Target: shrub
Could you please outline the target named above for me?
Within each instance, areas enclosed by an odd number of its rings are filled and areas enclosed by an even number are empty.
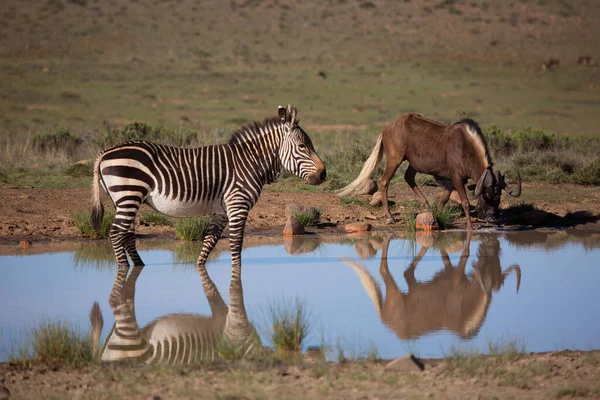
[[[61,127],[57,127],[55,132],[51,133],[41,133],[32,137],[32,144],[33,148],[40,152],[60,152],[68,156],[72,156],[83,140],[69,130],[69,128]]]
[[[145,224],[156,226],[173,226],[174,224],[170,217],[158,212],[145,212],[140,215],[140,223]]]
[[[176,220],[174,224],[176,236],[178,239],[192,241],[198,240],[202,240],[206,234],[208,230],[210,222],[210,217],[197,217],[195,218],[183,218]]]
[[[73,178],[86,177],[93,177],[93,163],[76,163],[66,168],[64,172],[65,175],[75,177]]]
[[[90,362],[93,354],[91,341],[88,335],[82,335],[69,324],[65,321],[53,321],[45,320],[27,332],[24,340],[16,346],[10,358],[12,363],[21,363],[29,361],[35,361],[47,364],[62,364],[75,366],[79,366]]]
[[[600,185],[600,156],[591,163],[582,168],[573,175],[573,181],[578,184],[592,186],[596,186]]]
[[[198,135],[196,131],[185,129],[174,130],[165,128],[161,126],[153,127],[143,122],[136,121],[129,124],[119,127],[109,122],[104,123],[105,133],[93,141],[102,148],[110,147],[124,142],[142,140],[153,141],[176,146],[188,146],[195,143]]]
[[[93,239],[109,237],[108,236],[115,214],[113,210],[106,210],[102,220],[99,233],[95,231],[91,219],[91,213],[88,211],[77,211],[73,213],[72,218],[80,234],[84,237]]]
[[[319,223],[320,217],[320,210],[317,208],[312,208],[312,207],[304,211],[295,212],[294,215],[303,227],[315,226]]]
[[[276,304],[271,303],[268,310],[271,321],[270,334],[271,341],[276,351],[286,353],[291,352],[295,353],[301,351],[302,345],[308,334],[310,329],[310,325],[308,321],[310,314],[307,310],[305,305],[301,300],[297,299],[293,302],[283,301]]]

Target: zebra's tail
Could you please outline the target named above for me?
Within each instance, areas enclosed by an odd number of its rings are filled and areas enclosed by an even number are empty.
[[[96,160],[94,164],[94,172],[92,188],[92,210],[91,214],[92,224],[95,231],[99,233],[101,224],[104,214],[104,207],[101,200],[100,185],[99,167],[101,156],[99,156]]]
[[[380,163],[383,155],[383,134],[380,134],[377,139],[375,146],[371,154],[364,164],[362,169],[358,177],[351,183],[336,193],[339,196],[346,196],[354,193],[368,180]]]
[[[98,351],[99,347],[99,342],[104,322],[99,304],[96,300],[92,306],[89,314],[91,325],[91,336],[92,348],[93,356],[95,357]]]

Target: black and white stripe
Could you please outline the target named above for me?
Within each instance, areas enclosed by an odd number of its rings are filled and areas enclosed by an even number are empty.
[[[295,107],[279,107],[279,116],[246,126],[235,132],[228,143],[194,148],[180,148],[142,141],[125,143],[105,150],[98,156],[94,168],[92,215],[95,227],[99,227],[104,212],[100,197],[101,185],[115,204],[116,214],[110,232],[110,238],[118,264],[122,266],[128,265],[127,254],[135,266],[144,266],[135,246],[135,220],[140,207],[144,202],[163,214],[176,217],[211,215],[211,222],[197,264],[203,266],[226,225],[229,223],[233,273],[240,273],[241,260],[240,256],[245,225],[249,211],[257,201],[264,185],[273,182],[278,176],[282,168],[293,173],[310,184],[320,184],[325,178],[325,166],[316,153],[309,137],[297,123]]]

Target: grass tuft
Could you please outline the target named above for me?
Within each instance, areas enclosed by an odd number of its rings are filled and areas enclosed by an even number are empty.
[[[442,229],[447,229],[452,227],[455,220],[459,218],[461,215],[462,208],[455,206],[449,206],[439,209],[435,206],[431,206],[431,211],[441,230]]]
[[[94,230],[91,218],[91,213],[88,211],[77,211],[72,214],[72,218],[80,234],[84,237],[94,239],[103,238],[107,238],[115,215],[114,211],[110,210],[111,211],[105,211],[101,224],[99,233]]]
[[[208,231],[209,226],[210,222],[210,217],[198,217],[194,218],[187,218],[177,219],[174,224],[176,236],[178,239],[192,241],[202,240]]]
[[[320,219],[320,210],[317,208],[312,208],[312,207],[305,211],[299,211],[294,213],[294,217],[305,227],[315,226],[319,223]]]
[[[268,311],[271,324],[268,332],[276,353],[285,354],[300,354],[304,342],[310,330],[310,324],[308,321],[310,314],[304,302],[297,298],[294,302],[284,300],[276,303],[269,304]]]
[[[46,364],[58,364],[74,366],[80,366],[89,363],[92,359],[93,354],[91,341],[88,335],[81,335],[72,325],[65,321],[55,321],[45,320],[40,323],[28,331],[22,342],[13,347],[13,353],[10,357],[10,362],[14,364],[26,366],[34,362],[40,362]]]
[[[140,214],[140,218],[139,222],[142,224],[146,224],[154,226],[173,226],[174,224],[170,217],[158,212],[145,212]]]

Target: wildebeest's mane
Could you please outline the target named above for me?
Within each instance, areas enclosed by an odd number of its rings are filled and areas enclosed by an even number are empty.
[[[487,143],[487,142],[477,122],[472,119],[468,118],[464,118],[452,124],[455,125],[464,124],[468,126],[471,132],[475,132],[476,137],[478,138],[484,150],[485,157],[489,167],[493,166],[493,164]]]
[[[263,122],[259,122],[255,121],[242,126],[233,133],[230,139],[229,144],[237,144],[249,141],[249,139],[252,140],[258,136],[262,136],[265,131],[271,132],[275,130],[275,128],[281,124],[281,121],[279,117],[267,117]]]

